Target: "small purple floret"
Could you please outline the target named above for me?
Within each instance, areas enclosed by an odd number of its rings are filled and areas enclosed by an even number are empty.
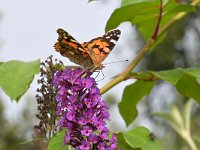
[[[112,150],[116,149],[117,141],[116,137],[113,134],[111,138],[112,139],[108,138],[109,132],[108,127],[107,129],[105,120],[110,120],[109,118],[110,114],[108,112],[108,107],[105,101],[102,100],[99,89],[95,80],[91,76],[91,72],[78,68],[73,69],[69,67],[62,71],[57,71],[54,77],[54,81],[53,82],[55,87],[59,89],[56,96],[58,103],[57,114],[61,116],[59,123],[59,127],[67,129],[64,140],[64,144],[68,144],[77,150],[89,150],[93,149],[106,150]]]

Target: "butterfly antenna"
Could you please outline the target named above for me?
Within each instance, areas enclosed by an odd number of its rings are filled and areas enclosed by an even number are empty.
[[[105,76],[102,70],[101,71],[101,72],[103,76],[102,81],[105,77]]]
[[[105,63],[102,65],[106,65],[116,63],[125,62],[130,61],[128,59],[126,60],[119,61],[113,62]]]

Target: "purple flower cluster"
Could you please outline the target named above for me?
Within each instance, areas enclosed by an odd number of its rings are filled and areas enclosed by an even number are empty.
[[[55,74],[54,79],[54,86],[59,89],[57,95],[58,107],[57,114],[62,116],[60,120],[59,119],[59,124],[60,128],[66,128],[67,130],[65,134],[64,143],[72,146],[77,150],[114,150],[117,143],[116,138],[113,134],[111,138],[108,138],[109,134],[109,130],[106,126],[106,120],[109,120],[109,114],[107,111],[108,107],[106,103],[101,98],[100,91],[95,81],[91,76],[91,72],[87,71],[83,71],[82,69],[78,68],[73,69],[71,68],[67,68],[63,71],[59,71]]]

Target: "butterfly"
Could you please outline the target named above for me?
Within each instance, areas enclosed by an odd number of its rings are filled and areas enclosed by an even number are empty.
[[[101,64],[110,53],[116,44],[120,36],[121,32],[120,30],[116,29],[110,31],[103,35],[104,36],[98,37],[93,39],[88,42],[84,42],[81,44],[69,34],[69,33],[62,29],[58,29],[57,31],[58,35],[58,39],[54,46],[55,50],[61,54],[63,56],[69,58],[70,61],[75,63],[81,66],[86,69],[93,70],[99,70],[105,67]]]

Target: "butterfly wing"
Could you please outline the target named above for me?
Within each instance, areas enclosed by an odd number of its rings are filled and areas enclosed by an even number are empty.
[[[62,29],[58,29],[57,31],[58,35],[59,35],[58,40],[55,44],[54,47],[58,53],[59,52],[62,56],[69,58],[69,60],[84,67],[85,68],[91,68],[93,66],[93,62],[88,53],[77,40],[76,40],[68,33]]]
[[[121,32],[120,30],[116,29],[108,32],[102,36],[100,37],[98,37],[88,42],[86,42],[82,43],[82,46],[87,52],[90,56],[94,64],[94,67],[97,66],[101,65],[102,61],[108,56],[116,44],[120,36]]]

